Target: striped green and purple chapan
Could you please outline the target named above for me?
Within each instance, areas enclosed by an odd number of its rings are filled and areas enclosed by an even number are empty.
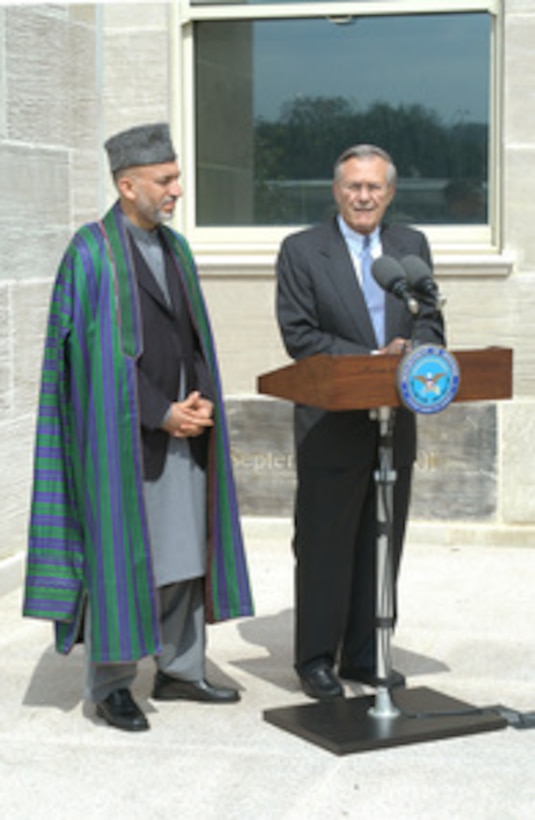
[[[158,622],[143,498],[139,449],[139,429],[132,409],[136,402],[136,360],[124,357],[117,313],[114,279],[98,226],[86,226],[77,233],[63,261],[53,293],[45,353],[35,451],[35,472],[30,529],[30,542],[24,614],[55,620],[57,649],[67,652],[75,639],[86,594],[90,602],[92,641],[95,660],[120,662],[160,651]]]
[[[71,315],[72,290],[66,268],[69,260],[65,260],[58,275],[52,295],[42,372],[40,398],[34,459],[34,478],[24,613],[61,622],[70,622],[83,594],[83,535],[76,509],[74,483],[70,461],[64,456],[69,446],[71,432],[67,407],[66,384],[66,363],[63,354],[63,347]]]
[[[120,209],[116,204],[100,224],[87,225],[75,234],[60,267],[52,295],[43,366],[36,441],[34,478],[24,614],[56,621],[56,644],[59,651],[69,651],[76,637],[85,599],[89,600],[94,661],[132,660],[160,650],[156,603],[143,494],[137,394],[136,361],[142,349],[137,291]],[[207,586],[209,619],[217,620],[253,613],[234,487],[217,364],[209,325],[189,250],[179,236],[166,230],[165,234],[177,257],[177,266],[191,301],[191,307],[218,390],[213,472],[211,476],[211,566]]]

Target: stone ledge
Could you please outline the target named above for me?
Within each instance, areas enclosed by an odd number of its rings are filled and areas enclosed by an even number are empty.
[[[409,521],[406,540],[408,545],[416,545],[420,546],[426,543],[432,546],[482,546],[503,548],[518,547],[535,548],[535,526],[510,525],[504,524],[491,524],[468,521],[451,523],[415,520]]]
[[[413,486],[411,512],[415,519],[430,519],[450,523],[472,519],[476,523],[482,521],[491,525],[496,521],[498,466],[496,404],[490,403],[454,404],[441,415],[419,418],[419,446]],[[226,400],[233,464],[242,516],[291,516],[293,511],[295,484],[295,471],[292,426],[293,409],[290,403],[272,399],[245,397]]]
[[[277,254],[277,246],[259,247],[231,245],[222,250],[220,243],[212,248],[199,244],[194,245],[196,263],[203,278],[265,278],[274,279]],[[503,278],[512,274],[516,260],[515,255],[509,251],[493,252],[488,248],[471,250],[467,248],[448,249],[441,247],[434,255],[434,269],[437,277],[466,277]]]
[[[530,526],[499,524],[489,524],[481,522],[465,521],[452,523],[421,520],[409,520],[406,543],[408,547],[421,547],[427,545],[431,547],[458,546],[484,546],[502,548],[520,547],[535,548],[535,526]],[[255,542],[267,545],[271,542],[287,541],[289,549],[293,530],[293,523],[291,517],[267,517],[245,516],[241,518],[246,547]]]

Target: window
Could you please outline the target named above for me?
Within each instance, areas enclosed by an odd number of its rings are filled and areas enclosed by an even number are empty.
[[[493,159],[497,137],[493,124],[495,3],[429,2],[414,0],[375,4],[371,1],[363,3],[286,5],[240,4],[194,5],[187,25],[194,92],[193,134],[190,141],[196,191],[190,217],[196,231],[238,230],[258,237],[264,229],[309,224],[323,220],[333,211],[331,186],[333,162],[343,149],[358,142],[375,143],[391,152],[398,169],[398,191],[388,218],[427,226],[457,225],[483,229],[490,240],[494,211],[496,175]]]

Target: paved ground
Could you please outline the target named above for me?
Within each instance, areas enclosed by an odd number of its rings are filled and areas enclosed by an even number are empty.
[[[143,663],[133,691],[149,716],[152,731],[133,736],[110,729],[80,700],[84,658],[78,649],[67,659],[53,653],[49,625],[21,618],[19,588],[0,596],[0,816],[3,820],[22,819],[104,818],[133,819],[151,817],[193,820],[327,820],[345,818],[512,820],[535,817],[535,730],[501,729],[493,732],[339,756],[263,721],[263,710],[309,703],[299,689],[291,667],[292,617],[292,564],[289,549],[289,523],[284,521],[245,521],[245,531],[257,609],[256,618],[210,627],[209,676],[216,682],[233,682],[242,690],[242,703],[224,707],[152,702],[149,697],[153,673],[152,661]],[[501,704],[524,713],[535,710],[535,549],[409,545],[400,584],[400,624],[394,643],[394,664],[408,675],[409,688],[427,687],[477,706]],[[345,693],[352,699],[372,693],[354,684]]]

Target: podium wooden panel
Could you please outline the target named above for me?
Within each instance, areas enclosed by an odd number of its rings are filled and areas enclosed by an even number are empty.
[[[319,354],[298,361],[282,368],[258,376],[258,392],[294,402],[319,407],[326,410],[368,409],[380,407],[395,407],[401,404],[396,385],[396,372],[401,360],[400,356],[335,356]],[[482,349],[451,351],[459,364],[460,374],[460,386],[454,401],[461,402],[509,399],[512,395],[512,350],[508,348],[490,347]]]

